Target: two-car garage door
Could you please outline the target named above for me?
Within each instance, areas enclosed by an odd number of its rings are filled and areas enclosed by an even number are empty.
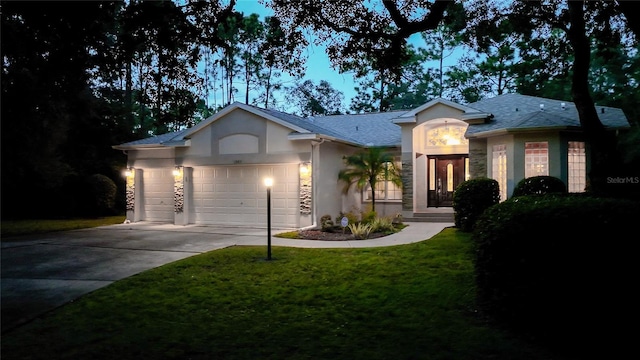
[[[233,166],[199,167],[193,168],[193,212],[192,217],[196,224],[227,225],[254,227],[267,227],[267,194],[263,179],[270,176],[274,181],[271,193],[272,226],[276,228],[294,228],[298,226],[299,188],[298,164],[283,165]]]

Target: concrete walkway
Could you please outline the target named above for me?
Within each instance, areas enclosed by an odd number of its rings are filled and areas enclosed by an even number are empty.
[[[9,238],[3,238],[1,242],[1,320],[3,333],[32,320],[43,314],[78,298],[83,295],[122,279],[159,266],[199,254],[231,246],[267,246],[267,229],[250,229],[234,227],[208,226],[182,226],[141,222],[130,224],[121,224],[88,229]],[[369,240],[329,241],[285,239],[274,236],[287,229],[272,229],[272,247],[282,246],[306,248],[363,248],[401,245],[427,240],[453,223],[406,222],[408,226],[398,233],[388,236]]]

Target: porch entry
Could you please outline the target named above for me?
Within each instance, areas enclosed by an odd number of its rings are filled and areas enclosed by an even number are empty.
[[[427,181],[427,192],[428,196],[427,203],[427,207],[453,207],[453,194],[458,185],[467,178],[468,168],[468,155],[434,155],[428,157],[428,163],[427,170],[428,174]]]

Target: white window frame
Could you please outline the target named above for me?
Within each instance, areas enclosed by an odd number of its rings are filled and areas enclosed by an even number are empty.
[[[536,176],[548,176],[549,174],[548,142],[544,141],[539,141],[537,142],[525,142],[525,162],[524,166],[525,174],[525,178]]]
[[[497,145],[493,145],[492,152],[492,178],[497,181],[499,185],[500,201],[503,201],[507,199],[507,150],[505,144],[499,144]]]
[[[572,193],[580,193],[586,191],[586,153],[585,142],[577,141],[569,141],[568,144],[567,158],[568,182],[568,191]]]
[[[376,183],[376,201],[398,202],[402,202],[402,191],[401,187],[396,186],[393,182],[387,179],[383,178],[378,178],[378,180]],[[365,191],[365,201],[370,202],[372,199],[372,195],[371,186],[369,185]],[[401,161],[394,161],[395,166],[399,171],[401,168]],[[392,194],[396,195],[392,198],[389,198],[389,194]]]

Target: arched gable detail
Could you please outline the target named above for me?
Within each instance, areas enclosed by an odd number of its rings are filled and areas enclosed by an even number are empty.
[[[259,152],[259,139],[257,136],[249,134],[232,134],[219,139],[219,154],[253,154]]]

